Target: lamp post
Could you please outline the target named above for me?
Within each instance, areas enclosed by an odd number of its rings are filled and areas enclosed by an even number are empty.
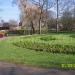
[[[59,29],[58,20],[59,16],[58,13],[59,15],[58,11],[59,11],[58,1],[60,0],[57,0],[57,14],[56,25],[56,30],[58,33]]]

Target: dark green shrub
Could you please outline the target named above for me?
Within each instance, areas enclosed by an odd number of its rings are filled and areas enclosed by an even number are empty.
[[[40,39],[45,41],[56,40],[56,38],[52,36],[47,37],[49,36],[44,36],[46,37],[41,37]]]
[[[8,31],[8,33],[6,34],[11,35],[23,35],[24,34],[24,30],[11,30],[13,31]]]
[[[74,34],[69,37],[75,38],[75,35]]]

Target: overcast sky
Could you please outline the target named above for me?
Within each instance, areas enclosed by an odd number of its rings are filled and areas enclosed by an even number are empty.
[[[12,5],[11,1],[12,3],[12,0],[0,0],[0,19],[2,19],[6,21],[10,21],[8,20],[13,19],[19,21],[19,10],[17,5]]]

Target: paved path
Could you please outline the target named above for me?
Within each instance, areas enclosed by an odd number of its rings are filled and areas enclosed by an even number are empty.
[[[75,71],[73,70],[69,70],[67,71],[63,70],[51,69],[47,69],[35,68],[23,66],[19,65],[13,64],[8,63],[0,62],[0,75],[75,75]]]
[[[2,38],[0,38],[0,40],[4,40],[6,38],[4,37]]]

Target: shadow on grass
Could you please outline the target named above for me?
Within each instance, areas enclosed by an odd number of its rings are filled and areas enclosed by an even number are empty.
[[[74,33],[73,35],[70,35],[70,37],[75,38],[75,37]]]

